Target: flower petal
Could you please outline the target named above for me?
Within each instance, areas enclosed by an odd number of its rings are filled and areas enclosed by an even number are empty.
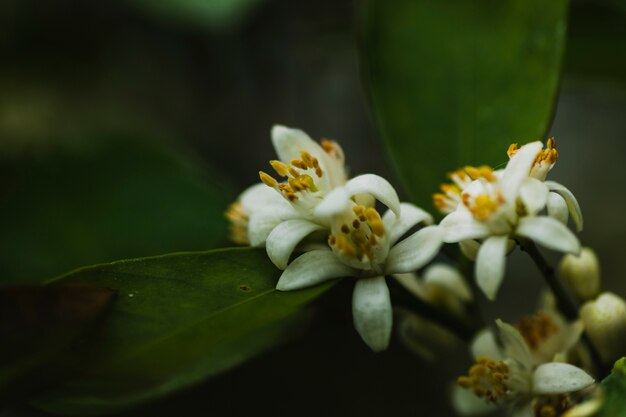
[[[478,252],[476,262],[476,277],[477,283],[480,288],[490,300],[494,300],[502,280],[504,276],[508,236],[494,236],[490,237],[483,242]]]
[[[505,356],[516,360],[525,368],[529,370],[533,363],[529,348],[520,332],[514,327],[497,318],[496,323],[498,327],[499,333],[504,349]]]
[[[357,280],[353,294],[352,310],[354,325],[363,340],[373,351],[377,352],[385,350],[388,346],[390,339],[392,327],[392,309],[389,291],[383,276],[369,278],[364,278]]]
[[[273,125],[271,132],[271,137],[276,153],[281,161],[288,164],[293,159],[300,159],[302,151],[306,151],[317,157],[319,154],[323,153],[323,149],[302,130],[290,128],[280,125]]]
[[[300,289],[315,285],[336,278],[353,276],[356,271],[339,261],[330,249],[316,250],[305,253],[294,260],[285,270],[282,274],[276,287],[279,291],[287,291]]]
[[[337,187],[328,193],[320,203],[314,208],[314,215],[319,218],[324,219],[329,219],[336,215],[343,213],[350,209],[350,208],[353,203],[345,187]]]
[[[465,389],[457,385],[452,387],[452,405],[456,412],[461,415],[473,415],[486,414],[494,411],[497,409],[496,405],[488,402],[474,394],[472,390]]]
[[[568,221],[569,216],[567,204],[561,195],[554,192],[550,192],[548,196],[547,207],[547,212],[548,216],[554,218],[562,223],[566,225]]]
[[[478,251],[480,247],[480,243],[478,241],[471,239],[466,240],[459,241],[459,246],[461,251],[465,257],[472,261],[475,261]]]
[[[507,165],[500,181],[502,188],[502,192],[506,200],[510,201],[514,200],[517,195],[522,182],[528,177],[538,152],[543,148],[543,144],[539,140],[523,146],[512,156]]]
[[[529,213],[535,214],[544,208],[547,203],[549,191],[548,187],[541,181],[531,177],[524,179],[520,188],[520,197],[526,208]]]
[[[386,179],[374,174],[364,174],[353,178],[346,183],[345,187],[349,196],[353,196],[357,194],[366,193],[370,194],[386,206],[396,214],[396,216],[400,216],[400,202],[396,191],[390,183]]]
[[[548,394],[558,394],[567,393],[580,390],[594,384],[594,379],[583,370],[575,366],[565,363],[550,362],[538,366],[533,375],[533,390],[535,394],[543,395]]]
[[[444,231],[443,241],[447,243],[453,243],[473,239],[482,239],[490,234],[489,228],[484,224],[474,219],[470,212],[458,210],[449,214],[441,221],[440,225]]]
[[[248,223],[248,236],[251,246],[263,246],[267,238],[271,232],[277,225],[286,220],[300,217],[297,211],[289,205],[285,206],[266,207],[251,212]]]
[[[538,243],[547,248],[567,253],[579,254],[581,248],[580,243],[577,237],[562,223],[550,217],[544,216],[538,217],[525,217],[520,220],[517,226],[516,234],[530,239]]]
[[[568,207],[569,212],[576,227],[577,232],[581,232],[583,229],[583,216],[579,205],[575,197],[572,192],[562,185],[553,181],[545,181],[545,183],[549,188],[552,191],[557,193],[563,197]]]
[[[487,327],[477,333],[471,343],[471,351],[474,358],[484,356],[496,361],[503,360],[504,358],[501,347],[498,345],[495,334],[491,328]]]
[[[471,290],[463,277],[458,270],[444,263],[435,263],[429,267],[424,273],[424,283],[428,286],[436,286],[443,289],[448,293],[465,302],[470,302],[473,298]]]
[[[408,291],[412,294],[421,299],[425,299],[426,293],[423,283],[418,276],[414,273],[400,273],[396,274],[392,274],[393,278],[394,278]]]
[[[269,257],[272,261],[279,269],[284,270],[287,266],[290,257],[293,251],[300,241],[314,231],[323,229],[323,227],[307,220],[299,219],[292,219],[279,223],[272,231],[269,235],[266,241],[266,250]]]
[[[262,183],[258,183],[249,187],[242,192],[238,200],[249,214],[250,213],[259,208],[268,205],[285,207],[290,204],[274,189]]]
[[[385,270],[387,274],[410,272],[414,271],[423,266],[435,257],[443,243],[442,241],[443,231],[439,226],[428,226],[416,232],[391,248],[388,255]]]
[[[413,227],[422,222],[429,224],[433,224],[433,218],[429,213],[414,205],[409,203],[402,203],[400,204],[402,216],[397,217],[393,211],[389,210],[383,216],[382,220],[388,232],[389,245],[394,245],[396,241]]]

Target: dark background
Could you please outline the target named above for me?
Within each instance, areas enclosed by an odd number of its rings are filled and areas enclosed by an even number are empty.
[[[234,198],[241,189],[257,181],[257,173],[274,157],[268,134],[274,122],[303,129],[315,138],[328,137],[338,140],[346,151],[351,174],[373,172],[394,179],[368,112],[368,108],[359,77],[358,54],[353,21],[355,2],[320,0],[258,0],[233,16],[203,17],[159,11],[143,1],[70,1],[4,0],[0,6],[0,154],[17,164],[60,147],[84,147],[103,132],[116,137],[136,137],[173,144],[199,159],[208,174],[218,178],[226,198]],[[243,366],[198,387],[143,409],[144,415],[239,415],[262,412],[277,415],[451,415],[446,393],[451,380],[467,368],[470,359],[462,345],[434,364],[422,361],[395,340],[388,352],[373,355],[352,328],[350,310],[351,284],[346,281],[324,296],[317,307],[318,318],[307,336],[257,358]],[[626,198],[624,192],[626,141],[626,8],[614,2],[572,2],[563,81],[551,133],[556,136],[561,157],[550,177],[567,185],[576,194],[585,215],[585,229],[580,239],[599,253],[605,288],[626,295],[623,261],[626,232]],[[508,266],[509,275],[497,303],[483,303],[487,318],[513,319],[534,304],[541,284],[529,260],[515,252]]]

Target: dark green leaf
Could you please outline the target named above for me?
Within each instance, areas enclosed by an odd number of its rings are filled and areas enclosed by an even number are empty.
[[[98,318],[102,315],[113,299],[114,291],[106,288],[95,287],[87,284],[61,284],[46,286],[16,286],[0,287],[0,368],[0,391],[4,395],[15,395],[22,385],[28,385],[26,379],[31,378],[36,385],[48,382],[40,375],[34,376],[34,372],[63,351],[78,337],[85,334],[86,329]]]
[[[35,406],[55,413],[80,416],[112,412],[184,388],[225,370],[268,348],[293,333],[296,315],[305,304],[328,289],[329,285],[296,292],[279,292],[274,289],[280,273],[272,264],[262,249],[224,249],[200,253],[186,253],[119,262],[80,270],[60,278],[60,282],[80,283],[85,282],[116,289],[118,293],[117,301],[90,343],[80,348],[84,355],[72,365],[78,374],[64,384],[49,391],[34,401]]]
[[[206,250],[225,243],[226,225],[223,212],[231,196],[204,174],[185,156],[163,145],[114,138],[89,146],[51,150],[26,158],[11,158],[7,155],[0,156],[0,216],[0,282],[37,282],[80,266],[122,259],[186,250]]]
[[[558,85],[566,28],[567,1],[511,0],[496,2],[484,0],[475,1],[455,0],[430,1],[426,0],[402,0],[391,2],[380,0],[367,0],[360,11],[362,70],[374,117],[411,198],[417,203],[427,207],[431,206],[430,196],[445,178],[445,174],[460,166],[486,164],[497,166],[507,161],[506,149],[510,143],[544,139],[552,112]]]
[[[626,417],[626,358],[622,358],[615,363],[612,373],[602,381],[601,386],[603,390],[603,395],[604,399],[602,407],[598,415],[604,417]]]

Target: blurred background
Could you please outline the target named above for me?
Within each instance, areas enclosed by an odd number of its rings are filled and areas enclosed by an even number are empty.
[[[228,245],[222,210],[243,188],[257,181],[258,173],[274,155],[268,131],[276,123],[301,128],[317,139],[327,137],[338,140],[345,149],[351,174],[374,172],[396,181],[371,117],[360,76],[355,10],[361,2],[321,0],[182,0],[168,3],[148,0],[79,1],[4,0],[0,6],[0,271],[4,282],[38,282],[82,265],[184,250],[199,250]],[[415,415],[453,415],[447,400],[449,382],[468,368],[469,356],[462,346],[432,364],[422,361],[396,341],[387,353],[375,355],[364,346],[351,326],[350,283],[342,283],[320,300],[317,320],[307,335],[206,383],[128,415],[238,415],[260,411],[281,415]],[[550,177],[568,186],[576,194],[585,215],[584,244],[595,248],[601,259],[605,289],[626,295],[622,258],[626,236],[626,196],[624,192],[626,140],[626,6],[618,1],[572,1],[561,87],[550,133],[558,140],[560,158]],[[487,319],[500,316],[511,321],[534,305],[541,284],[531,262],[514,252],[498,303],[482,303]]]

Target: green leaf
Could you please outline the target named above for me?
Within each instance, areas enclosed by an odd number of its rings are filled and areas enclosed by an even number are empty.
[[[150,0],[131,0],[139,9],[166,21],[178,21],[184,23],[216,29],[221,29],[240,23],[253,9],[262,0],[182,0],[172,1]]]
[[[63,283],[87,283],[117,289],[117,301],[90,343],[80,348],[84,355],[70,366],[77,372],[76,376],[32,401],[37,407],[56,414],[85,416],[113,412],[184,388],[232,367],[270,347],[292,334],[301,310],[305,304],[324,292],[331,284],[302,291],[278,292],[275,287],[280,271],[275,268],[262,249],[241,248],[216,250],[200,253],[185,253],[119,262],[82,269],[60,278]]]
[[[431,195],[444,180],[446,173],[465,165],[502,165],[508,160],[506,151],[510,143],[532,141],[545,138],[552,113],[559,80],[566,28],[567,1],[515,0],[500,1],[430,0],[366,0],[360,10],[361,60],[364,81],[376,123],[412,200],[425,207],[431,207]]]
[[[602,381],[601,386],[602,387],[604,400],[598,416],[607,417],[626,417],[626,357],[616,362],[610,375]]]
[[[232,196],[198,168],[196,163],[185,155],[164,145],[126,140],[122,137],[107,137],[97,143],[74,148],[62,147],[20,158],[0,154],[0,177],[5,184],[0,191],[0,282],[38,282],[77,267],[116,260],[179,251],[204,250],[224,245],[226,238],[226,223],[223,212]]]

